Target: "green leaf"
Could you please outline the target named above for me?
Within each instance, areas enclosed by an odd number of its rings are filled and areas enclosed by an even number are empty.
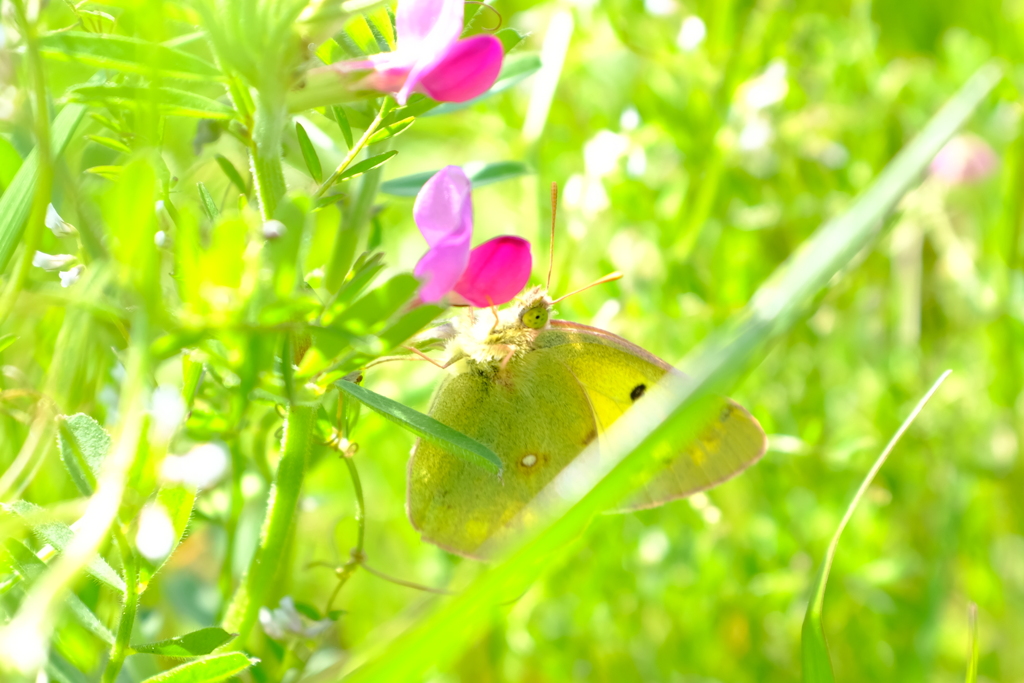
[[[345,112],[344,107],[338,105],[331,108],[336,122],[341,132],[346,143],[347,148],[351,149],[354,143],[351,127],[347,114]]]
[[[204,183],[198,181],[197,186],[201,202],[200,203],[203,210],[209,219],[214,220],[219,216],[219,210],[213,198],[210,194]]]
[[[494,183],[527,175],[533,172],[531,168],[522,162],[512,161],[504,161],[484,165],[469,163],[463,167],[474,189]],[[381,183],[381,192],[395,196],[414,197],[422,187],[437,171],[436,170],[407,175]]]
[[[514,48],[524,41],[528,35],[519,31],[514,28],[509,27],[497,31],[494,35],[501,41],[504,53],[507,54]]]
[[[123,168],[122,166],[114,165],[104,165],[102,166],[96,166],[85,169],[85,173],[90,173],[108,180],[116,181],[120,178]]]
[[[367,653],[357,669],[347,674],[346,683],[380,683],[420,679],[446,665],[479,639],[480,630],[492,619],[497,605],[523,592],[525,584],[575,541],[596,514],[612,508],[642,482],[659,453],[689,442],[705,427],[709,407],[715,405],[717,396],[730,395],[747,369],[762,356],[762,350],[800,321],[816,295],[878,237],[878,227],[908,189],[915,186],[937,152],[964,123],[1003,77],[999,68],[991,63],[977,72],[845,212],[821,226],[757,291],[748,305],[723,327],[714,331],[680,365],[692,374],[686,379],[669,380],[657,410],[629,411],[604,434],[600,446],[600,468],[584,460],[595,455],[597,443],[575,459],[583,464],[565,472],[571,479],[563,478],[548,489],[558,495],[543,495],[512,522],[507,534],[486,549],[496,561],[451,598],[434,604],[426,614],[382,649]],[[341,665],[318,673],[311,681],[331,681],[340,679]]]
[[[46,564],[26,546],[16,539],[8,538],[3,542],[13,561],[15,570],[26,582],[31,583],[45,570]],[[71,592],[67,598],[66,603],[71,613],[82,625],[108,645],[112,645],[115,639],[113,634],[75,593]]]
[[[87,135],[86,138],[96,143],[118,152],[130,154],[132,150],[122,142],[113,138],[103,136],[91,135]]]
[[[159,111],[166,116],[176,116],[220,120],[227,120],[235,117],[236,113],[231,107],[209,98],[189,91],[165,87],[152,87],[117,85],[104,85],[100,86],[79,86],[68,91],[67,96],[70,101],[88,104],[122,108],[135,111],[154,103]]]
[[[214,683],[227,679],[240,673],[254,664],[259,660],[252,660],[247,656],[239,652],[208,656],[179,666],[146,679],[142,683]]]
[[[304,128],[299,122],[295,122],[296,133],[301,152],[307,167],[313,179],[318,183],[322,182],[322,169],[320,161],[316,152]]]
[[[163,566],[185,535],[195,502],[196,492],[189,487],[181,485],[164,485],[157,493],[155,504],[163,509],[172,526],[174,537],[171,553],[157,562],[152,562],[146,558],[142,558],[142,566],[139,573],[139,593],[145,591],[155,575]]]
[[[30,209],[38,172],[38,155],[34,149],[24,161],[0,198],[0,272],[4,271],[20,241]],[[69,105],[64,107],[53,123],[51,129],[51,151],[55,158],[62,154],[87,109],[79,105]]]
[[[471,464],[484,467],[498,474],[503,470],[501,460],[488,448],[471,438],[424,414],[354,383],[342,380],[334,383],[338,388],[381,415],[420,437],[437,443],[451,449],[452,453]]]
[[[233,164],[227,158],[220,154],[214,155],[217,163],[228,178],[243,194],[247,194],[248,190],[245,182]]]
[[[951,371],[947,370],[934,383],[903,422],[868,472],[849,504],[828,546],[823,563],[812,587],[810,600],[802,627],[802,644],[803,680],[807,683],[834,683],[835,679],[822,623],[825,592],[829,574],[841,535],[851,518],[857,506],[897,443]]]
[[[7,348],[13,344],[18,338],[15,334],[11,333],[7,333],[9,334],[0,335],[0,352],[4,351]]]
[[[398,154],[398,150],[390,150],[390,151],[371,157],[349,167],[346,171],[339,175],[336,182],[338,182],[358,176],[383,164]]]
[[[98,422],[86,414],[79,413],[71,416],[61,416],[57,418],[58,434],[58,445],[63,463],[76,486],[83,495],[91,495],[94,491],[103,460],[111,447],[112,439]]]
[[[474,99],[459,103],[443,103],[429,112],[429,116],[446,114],[464,109],[492,96],[510,88],[537,72],[541,67],[540,57],[535,54],[528,54],[515,59],[507,60],[493,86],[486,92]]]
[[[63,552],[73,539],[75,532],[65,523],[48,521],[40,522],[36,521],[46,510],[27,501],[17,501],[9,505],[4,505],[3,508],[11,511],[23,518],[30,526],[34,534],[42,541],[52,546],[57,550]],[[87,572],[102,583],[123,594],[125,590],[124,580],[117,573],[101,556],[95,556],[87,567]]]
[[[109,34],[101,35],[84,32],[62,31],[39,37],[39,48],[42,54],[55,60],[76,62],[103,69],[109,69],[148,76],[157,68],[166,77],[194,80],[213,80],[221,77],[220,71],[213,65],[191,54],[162,45],[130,37]]]
[[[236,634],[231,634],[219,627],[208,627],[180,636],[161,641],[133,646],[135,653],[152,654],[176,658],[189,658],[207,655],[234,638]]]
[[[408,117],[391,124],[384,125],[368,139],[367,144],[372,145],[394,137],[404,132],[415,123],[415,117]]]

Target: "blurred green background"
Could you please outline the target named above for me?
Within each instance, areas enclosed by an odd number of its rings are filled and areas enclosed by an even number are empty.
[[[704,495],[635,514],[601,516],[518,602],[495,609],[491,625],[457,663],[433,674],[432,681],[792,681],[800,675],[800,629],[813,576],[850,497],[874,458],[927,387],[948,367],[954,372],[895,451],[840,543],[825,606],[825,625],[838,680],[962,681],[967,665],[967,603],[979,604],[979,681],[1024,681],[1024,476],[1019,451],[1024,432],[1024,283],[1021,238],[1024,155],[1017,61],[1024,46],[1024,2],[969,3],[620,0],[534,3],[494,0],[504,24],[530,34],[515,53],[541,52],[542,70],[511,89],[457,112],[424,117],[391,145],[400,154],[384,167],[384,180],[469,162],[524,161],[535,173],[474,191],[476,243],[498,234],[519,234],[535,244],[535,283],[546,275],[549,183],[559,182],[562,197],[554,249],[556,297],[617,269],[625,277],[559,303],[558,317],[610,329],[673,363],[747,302],[760,283],[822,222],[839,214],[977,67],[993,56],[1004,59],[1008,77],[972,120],[971,130],[995,150],[999,162],[988,176],[962,185],[928,177],[906,200],[890,229],[815,301],[803,322],[770,349],[733,397],[762,421],[771,450],[755,468]],[[34,268],[14,314],[0,330],[20,336],[1,356],[4,388],[56,391],[63,413],[83,412],[112,425],[121,376],[111,327],[93,323],[90,334],[60,338],[62,322],[89,309],[50,274]],[[366,410],[352,433],[367,502],[366,552],[374,567],[411,581],[442,587],[468,563],[420,541],[404,515],[405,466],[414,437]],[[218,623],[230,482],[200,493],[188,536],[144,598],[135,632],[143,641]],[[287,574],[276,593],[324,609],[336,578],[313,561],[344,563],[356,535],[351,483],[335,451],[317,446],[304,491]],[[328,632],[296,647],[310,672],[393,636],[435,598],[357,571],[334,603],[346,612]],[[174,201],[198,207],[195,182],[202,179],[213,197],[237,196],[213,159],[220,153],[246,173],[246,149],[228,135],[198,146],[196,118],[167,118],[162,134],[164,161],[178,182]],[[83,137],[98,125],[87,118],[58,164],[53,203],[81,232],[102,231],[97,214],[111,183],[82,169],[108,163],[114,152]],[[269,486],[256,451],[275,463],[280,418],[267,406],[256,408],[244,449],[234,577],[241,575],[255,542]],[[369,242],[385,253],[386,275],[410,271],[425,247],[411,219],[412,199],[381,194]],[[391,363],[368,371],[365,386],[424,411],[442,372],[426,363]],[[16,53],[8,46],[1,61],[0,128],[11,152],[24,155],[31,145],[31,125]],[[78,497],[53,447],[21,497],[51,507]],[[27,432],[27,404],[13,396],[0,405],[0,469],[12,462]],[[81,629],[68,626],[62,638],[84,672],[97,667],[104,648]],[[50,60],[46,77],[54,100],[96,70]],[[342,135],[321,112],[302,119],[332,141],[319,144],[327,169],[341,159]],[[293,137],[285,142],[288,187],[313,189]],[[119,603],[87,580],[76,589],[98,614],[113,620]],[[44,375],[61,356],[74,365],[73,382],[44,389]],[[49,3],[39,20],[52,30],[76,21],[67,4]],[[180,386],[181,359],[174,355],[154,370],[157,382]],[[133,656],[119,680],[138,680],[159,670]],[[188,32],[166,2],[164,39]],[[183,432],[169,449],[181,453],[200,438]],[[59,254],[57,238],[46,232],[41,251]],[[79,288],[98,307],[104,295]]]

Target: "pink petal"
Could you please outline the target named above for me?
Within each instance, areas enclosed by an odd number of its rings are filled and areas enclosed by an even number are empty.
[[[471,192],[471,184],[464,171],[459,166],[447,166],[436,173],[427,181],[418,193],[413,208],[414,219],[429,246],[433,247],[443,240],[456,235],[468,252],[473,224]]]
[[[996,154],[984,140],[972,134],[962,134],[951,139],[939,152],[931,162],[929,170],[930,174],[951,185],[959,185],[979,181],[989,176],[996,168],[998,161]]]
[[[500,236],[478,246],[470,252],[467,266],[458,282],[453,286],[454,292],[476,307],[504,304],[511,300],[523,289],[529,278],[532,268],[532,257],[530,243],[524,239],[512,236]]]
[[[492,35],[477,35],[464,40],[460,40],[450,47],[442,60],[419,78],[418,88],[437,101],[446,102],[463,102],[474,98],[486,92],[494,83],[501,69],[504,54],[501,42]]]
[[[454,42],[462,32],[464,0],[401,0],[398,4],[396,16],[396,27],[398,47],[402,51],[416,50],[430,38],[431,42],[448,36],[447,44]]]
[[[430,72],[439,63],[444,60],[463,30],[463,0],[403,0],[396,21],[398,40],[397,51],[412,58],[412,62],[406,81],[396,95],[398,103],[404,105],[424,75]]]
[[[419,291],[419,297],[425,303],[436,303],[442,300],[452,289],[463,273],[469,260],[468,238],[464,242],[456,237],[441,242],[430,248],[417,264],[413,274],[424,282]]]

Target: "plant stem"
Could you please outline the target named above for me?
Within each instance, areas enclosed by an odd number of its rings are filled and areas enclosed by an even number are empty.
[[[259,609],[267,602],[275,586],[274,581],[280,569],[279,561],[285,554],[288,537],[291,531],[299,499],[306,463],[311,446],[315,417],[315,407],[294,405],[289,408],[286,419],[283,443],[283,452],[269,496],[267,512],[261,532],[260,541],[246,574],[235,593],[224,620],[224,628],[239,635],[234,644],[239,648],[244,647],[256,620]]]
[[[250,149],[252,171],[262,218],[266,221],[272,219],[278,203],[285,193],[286,189],[281,161],[281,146],[282,132],[288,114],[282,97],[275,96],[273,92],[263,89],[258,94],[253,135],[253,144]]]
[[[353,146],[335,170],[317,189],[314,193],[314,198],[322,196],[324,192],[332,186],[337,179],[351,164],[357,156],[367,144],[370,138],[377,130],[388,110],[389,99],[385,97],[377,114],[358,141]]]
[[[117,521],[111,528],[121,556],[126,587],[124,603],[115,642],[112,648],[110,657],[103,674],[102,683],[113,683],[117,678],[126,657],[130,650],[130,640],[137,611],[139,595],[138,590],[138,563],[134,550]]]
[[[337,569],[338,582],[327,603],[326,611],[330,612],[338,594],[359,565],[363,563],[364,557],[363,553],[365,534],[365,506],[363,492],[359,475],[353,459],[350,455],[343,453],[341,458],[345,464],[352,480],[354,492],[355,512],[354,517],[357,523],[357,538],[355,547],[351,550],[350,559],[341,567]]]

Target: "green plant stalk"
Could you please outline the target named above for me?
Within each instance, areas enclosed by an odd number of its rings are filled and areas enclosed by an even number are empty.
[[[292,405],[286,417],[283,444],[283,452],[269,496],[267,511],[261,532],[260,541],[247,571],[233,597],[226,614],[223,625],[225,630],[239,634],[233,645],[239,649],[245,646],[256,620],[259,608],[265,605],[275,587],[274,582],[280,568],[278,561],[285,556],[286,546],[294,521],[309,452],[311,448],[316,408],[308,406]]]
[[[353,146],[330,176],[318,187],[313,196],[318,197],[322,196],[324,192],[332,186],[337,179],[351,164],[366,145],[371,137],[377,130],[388,110],[389,99],[385,97],[377,114],[359,139]]]
[[[362,177],[358,194],[344,219],[342,227],[336,237],[331,257],[326,269],[324,283],[328,291],[335,295],[342,285],[355,257],[356,249],[364,227],[368,221],[380,184],[383,167],[379,166],[366,172]],[[370,156],[386,151],[390,141],[385,141],[370,147]]]
[[[112,531],[121,556],[126,588],[123,606],[115,641],[102,677],[102,683],[115,683],[126,657],[130,652],[130,640],[137,612],[139,596],[138,585],[139,566],[137,557],[128,539],[116,521],[112,527]]]
[[[31,210],[23,237],[23,250],[0,300],[0,325],[6,320],[14,307],[19,293],[25,282],[44,229],[46,211],[51,195],[54,176],[50,132],[50,122],[46,94],[46,87],[41,58],[38,48],[36,29],[28,20],[22,0],[16,0],[13,4],[18,26],[25,38],[35,117],[35,128],[38,174]]]
[[[251,169],[255,183],[256,195],[263,220],[267,221],[273,217],[279,202],[286,192],[286,188],[281,160],[282,144],[282,132],[287,120],[288,114],[282,98],[267,90],[261,90],[257,97],[253,137],[250,152]]]

